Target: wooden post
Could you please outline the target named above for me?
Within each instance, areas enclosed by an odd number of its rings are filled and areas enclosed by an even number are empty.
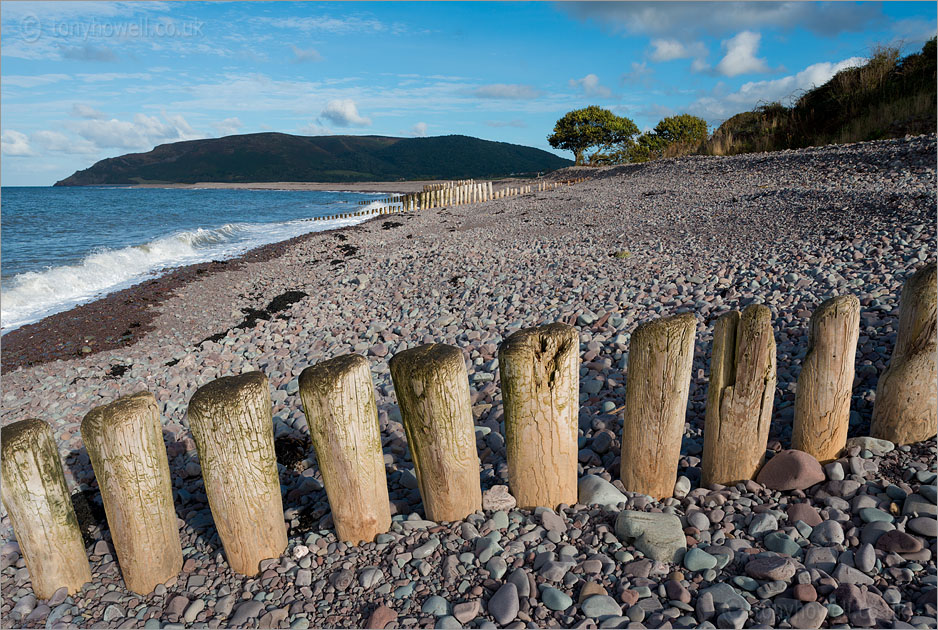
[[[879,378],[872,419],[871,436],[901,444],[908,444],[925,440],[935,435],[938,422],[938,339],[936,335],[936,304],[938,300],[937,269],[934,263],[921,268],[905,282],[900,301],[900,318],[895,347],[889,366]]]
[[[69,593],[77,593],[92,577],[76,515],[69,495],[59,454],[51,427],[46,422],[36,419],[27,419],[5,426],[0,430],[2,481],[0,492],[29,573],[34,594],[39,600],[49,599],[60,587],[67,587]]]
[[[704,433],[705,442],[702,463],[702,486],[714,483],[729,485],[754,478],[763,462],[770,428],[776,383],[776,346],[773,333],[771,310],[763,305],[751,304],[741,314],[737,311],[730,311],[719,318],[715,324]]]
[[[348,354],[305,368],[299,378],[299,389],[310,434],[339,538],[354,543],[373,541],[377,534],[387,532],[391,523],[390,507],[374,389],[368,361],[360,355]]]
[[[627,491],[642,493],[658,499],[672,496],[676,479],[681,442],[684,429],[693,358],[696,320],[693,314],[685,313],[644,323],[637,327],[631,337],[622,441],[620,478]]]
[[[127,588],[142,595],[149,594],[156,586],[176,576],[182,568],[183,559],[172,492],[172,485],[157,401],[150,392],[140,392],[92,409],[81,422],[81,434],[97,479],[116,553]]]
[[[250,576],[258,574],[260,560],[278,557],[286,548],[287,542],[278,472],[274,448],[271,400],[267,377],[258,370],[235,376],[219,378],[199,388],[192,397],[188,406],[188,417],[200,459],[205,489],[216,527],[230,565],[235,572]]]
[[[855,355],[859,332],[860,303],[854,295],[843,295],[828,300],[821,304],[811,317],[808,338],[808,348],[796,389],[794,425],[791,448],[807,452],[823,463],[837,458],[846,444],[851,398],[855,369]]]
[[[462,352],[458,348],[442,344],[428,344],[403,351],[391,358],[389,366],[427,518],[434,521],[458,521],[481,509],[480,464],[477,454],[469,393],[468,376]]]
[[[555,323],[517,331],[502,343],[498,354],[504,409],[509,485],[519,507],[529,509],[541,506],[554,509],[561,503],[572,505],[577,502],[577,445],[579,398],[579,336],[576,329],[566,324]]]

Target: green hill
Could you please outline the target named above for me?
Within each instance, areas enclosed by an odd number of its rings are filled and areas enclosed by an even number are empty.
[[[401,138],[377,136],[324,136],[310,137],[276,133],[257,133],[159,145],[151,151],[105,159],[58,182],[56,186],[151,184],[213,182],[236,183],[265,182],[341,182],[473,178],[489,178],[550,171],[571,165],[571,161],[539,149],[457,135],[422,138]]]

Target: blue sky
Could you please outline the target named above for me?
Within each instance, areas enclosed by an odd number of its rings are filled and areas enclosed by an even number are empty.
[[[103,158],[148,150],[163,142],[265,131],[310,135],[359,134],[410,136],[461,134],[549,149],[546,139],[558,118],[571,109],[596,104],[631,118],[643,129],[653,127],[663,116],[690,111],[714,124],[763,102],[781,100],[824,81],[841,68],[862,63],[876,44],[900,45],[905,53],[916,51],[936,30],[936,2],[840,3],[320,3],[44,3],[4,2],[0,8],[0,123],[3,185],[48,185]]]

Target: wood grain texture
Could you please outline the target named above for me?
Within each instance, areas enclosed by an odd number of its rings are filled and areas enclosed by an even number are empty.
[[[576,329],[566,324],[556,323],[517,331],[502,343],[498,355],[504,410],[509,485],[519,508],[532,509],[539,506],[555,509],[561,503],[572,505],[577,502],[577,447],[579,396],[579,335]]]
[[[696,320],[693,314],[685,313],[644,323],[637,327],[631,338],[627,378],[626,400],[623,425],[620,478],[627,491],[642,493],[657,499],[672,496],[675,482],[686,413],[693,357]]]
[[[102,498],[112,539],[127,589],[143,595],[149,594],[157,584],[163,583],[176,576],[182,568],[183,559],[172,492],[172,485],[157,403],[153,395],[147,392],[139,392],[94,409],[85,416],[81,424],[81,435],[93,467]]]
[[[878,381],[871,428],[871,436],[902,444],[908,444],[925,440],[935,435],[938,424],[938,336],[936,330],[938,291],[938,266],[931,264],[921,268],[905,282],[900,301],[900,318],[895,348],[888,367]]]
[[[389,365],[418,482],[426,516],[431,520],[441,522],[458,521],[481,509],[480,463],[477,453],[469,392],[468,376],[462,353],[457,347],[441,344],[428,344],[400,352],[390,360]]]
[[[189,402],[188,411],[189,421],[200,459],[205,489],[215,524],[229,563],[234,571],[249,576],[258,574],[260,560],[278,557],[285,550],[287,542],[278,472],[274,447],[271,400],[267,378],[263,373],[255,371],[235,376],[219,378],[198,389]]]
[[[360,355],[350,354],[319,363],[304,370],[299,377],[299,392],[302,400],[310,435],[317,458],[339,539],[354,543],[373,541],[377,534],[387,532],[391,523],[390,507],[374,389],[368,361]]]
[[[34,594],[39,599],[49,599],[60,587],[67,587],[69,593],[77,593],[85,583],[92,580],[90,568],[75,512],[68,491],[61,462],[52,429],[47,422],[36,419],[27,419],[7,425],[0,430],[2,482],[0,492],[22,554],[28,569]]]
[[[822,463],[836,459],[846,444],[851,399],[855,370],[855,359],[859,330],[860,301],[853,295],[843,295],[824,301],[812,315],[809,326],[808,349],[797,384],[792,442],[792,448],[809,453]]]
[[[711,367],[706,409],[702,469],[702,486],[714,483],[729,485],[754,478],[763,462],[770,428],[777,376],[776,363],[776,350],[770,309],[764,305],[754,304],[747,307],[741,315],[737,310],[722,315],[715,323]]]

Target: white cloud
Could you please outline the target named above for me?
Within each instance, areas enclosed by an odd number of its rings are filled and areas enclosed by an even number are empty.
[[[570,86],[575,88],[579,87],[586,96],[594,96],[604,98],[608,98],[612,95],[610,89],[602,85],[597,75],[591,73],[580,79],[571,79],[569,82]]]
[[[89,119],[103,119],[107,117],[103,112],[89,106],[78,103],[74,103],[72,109],[72,115],[75,117]]]
[[[32,156],[36,154],[30,145],[28,135],[14,130],[8,130],[3,131],[0,135],[0,151],[3,155],[23,157],[26,156]]]
[[[290,47],[294,56],[293,63],[316,62],[322,61],[322,55],[316,50],[311,48],[309,49],[303,49],[291,44]]]
[[[758,73],[763,73],[769,70],[765,59],[756,57],[761,38],[761,34],[749,31],[742,31],[735,36],[722,42],[722,46],[726,53],[716,67],[717,71],[726,76],[731,77],[743,74]]]
[[[427,135],[427,131],[428,127],[426,122],[418,122],[412,127],[411,132],[413,136],[420,137],[424,137]]]
[[[78,134],[100,148],[145,149],[150,149],[159,144],[204,137],[197,133],[181,115],[169,116],[163,114],[163,121],[155,116],[148,116],[144,114],[135,114],[133,121],[113,119],[107,120],[86,120],[72,125]]]
[[[67,80],[71,78],[69,75],[56,73],[49,73],[38,75],[15,75],[3,76],[0,80],[5,88],[11,86],[15,87],[32,88]]]
[[[525,100],[534,99],[540,96],[540,92],[530,85],[518,84],[491,84],[468,90],[466,93],[477,98],[492,99],[521,100]]]
[[[320,115],[334,124],[341,127],[355,126],[362,127],[371,125],[371,119],[360,115],[355,101],[351,99],[335,99],[328,102]]]
[[[108,72],[106,73],[80,73],[75,76],[85,82],[94,83],[116,81],[150,81],[151,75],[147,73],[122,73]]]
[[[623,84],[650,84],[653,70],[647,66],[647,62],[636,62],[632,61],[630,66],[630,70],[622,74],[620,78]]]
[[[708,54],[707,46],[702,42],[697,41],[685,43],[675,39],[653,39],[651,43],[652,49],[650,57],[653,61],[662,62],[692,58],[691,71],[700,72],[709,69],[709,64],[705,61]]]
[[[326,127],[315,122],[312,122],[300,128],[296,131],[301,135],[316,136],[333,135],[333,131]]]
[[[243,124],[238,117],[230,117],[215,123],[212,125],[219,133],[222,136],[232,135],[237,134],[239,130],[243,127]]]
[[[376,19],[352,16],[337,18],[323,16],[317,17],[257,18],[257,22],[264,23],[279,28],[299,30],[303,32],[326,32],[334,34],[341,34],[371,32],[381,32],[398,29],[400,25],[388,25]]]
[[[70,154],[90,154],[97,153],[98,149],[92,143],[87,140],[78,138],[71,138],[59,132],[44,130],[32,133],[30,139],[34,141],[48,151]]]

